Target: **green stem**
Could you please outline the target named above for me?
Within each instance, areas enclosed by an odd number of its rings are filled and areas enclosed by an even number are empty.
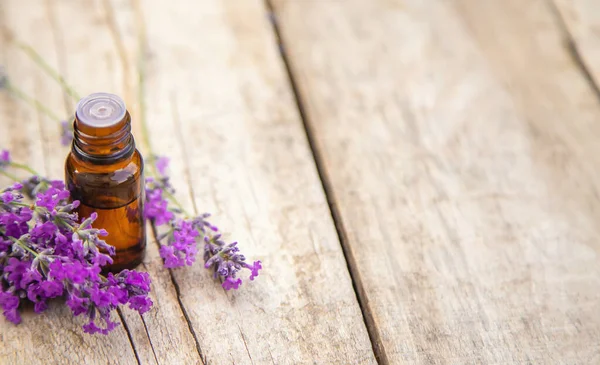
[[[20,182],[20,181],[16,176],[5,171],[1,169],[0,170],[0,174],[1,174],[7,177],[16,182]]]
[[[37,258],[39,255],[39,253],[33,250],[26,245],[22,242],[12,237],[9,237],[10,239],[18,245],[32,254]]]
[[[12,162],[11,161],[10,166],[24,170],[31,173],[32,174],[37,176],[41,176],[41,175],[28,165],[19,163]]]
[[[79,101],[81,98],[76,92],[64,79],[57,70],[56,70],[46,62],[42,56],[38,53],[30,46],[19,41],[15,41],[15,44],[24,52],[39,66],[51,77],[57,81],[68,95],[70,95],[75,101]]]
[[[32,254],[37,258],[40,255],[37,252],[31,249],[27,246],[26,245],[19,242],[17,244]]]
[[[79,229],[75,227],[74,227],[70,224],[64,220],[57,216],[55,216],[54,219],[57,223],[62,225],[62,226],[71,230],[74,232],[75,232]]]
[[[13,85],[9,81],[5,87],[11,94],[25,102],[35,107],[39,111],[45,114],[50,118],[59,122],[62,118],[61,118],[38,100],[28,95],[23,91]]]
[[[10,205],[14,205],[24,207],[31,207],[31,204],[22,203],[15,201],[14,201],[10,203],[12,204]]]

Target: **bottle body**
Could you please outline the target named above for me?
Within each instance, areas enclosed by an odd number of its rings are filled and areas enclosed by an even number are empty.
[[[111,112],[118,121],[108,122],[111,116],[97,123],[94,118],[87,118],[85,107],[85,100],[91,98],[93,103],[96,93],[78,103],[74,126],[74,139],[71,151],[66,160],[65,167],[65,181],[73,199],[81,201],[78,210],[79,218],[88,217],[94,212],[99,216],[92,225],[96,228],[105,228],[109,236],[103,237],[107,243],[116,248],[116,254],[113,258],[113,264],[105,267],[106,271],[118,272],[124,269],[131,269],[141,263],[146,245],[145,222],[143,217],[144,199],[144,164],[142,156],[136,148],[130,129],[131,120],[120,99],[124,112],[100,109],[99,115]],[[119,98],[109,94],[97,94],[106,97]]]
[[[136,149],[130,158],[117,164],[97,167],[81,161],[73,154],[69,155],[66,162],[66,186],[70,189],[73,200],[79,200],[80,204],[77,211],[80,217],[89,217],[94,211],[99,216],[93,224],[94,228],[104,228],[110,234],[104,238],[106,242],[116,248],[116,254],[113,258],[113,264],[108,266],[109,271],[117,272],[126,269],[130,269],[141,263],[146,244],[145,227],[143,216],[144,189],[143,166],[143,159]]]

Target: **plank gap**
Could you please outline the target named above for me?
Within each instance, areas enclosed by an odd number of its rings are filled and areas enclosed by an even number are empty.
[[[591,88],[599,101],[600,101],[600,87],[595,81],[591,71],[586,64],[581,53],[579,51],[577,47],[577,42],[569,30],[565,20],[563,17],[554,0],[547,0],[547,2],[552,14],[555,19],[559,29],[565,39],[567,52],[575,65]]]
[[[182,302],[181,297],[181,293],[180,288],[173,275],[172,269],[167,269],[169,273],[170,278],[175,290],[178,303],[187,325],[188,329],[192,336],[194,340],[197,352],[203,365],[207,365],[198,339],[193,327],[192,323],[186,310]],[[158,240],[158,233],[154,223],[151,223],[151,227],[155,243],[160,250],[160,244]]]
[[[138,1],[134,1],[134,8],[138,17],[138,25],[140,48],[140,60],[138,74],[140,82],[138,86],[140,110],[141,113],[145,113],[145,93],[144,82],[146,69],[144,64],[147,49],[145,25],[141,12],[141,8]],[[167,269],[169,273],[169,277],[175,290],[178,305],[184,317],[188,330],[192,336],[199,358],[203,365],[207,364],[197,336],[190,318],[181,298],[181,290],[173,274],[172,269]],[[171,102],[173,116],[177,137],[181,145],[183,141],[180,128],[178,116],[175,106],[175,102],[174,95],[172,95]],[[189,189],[189,193],[195,208],[195,203],[193,197],[193,189],[191,186],[191,179],[189,173],[189,166],[187,158],[184,152],[185,166]],[[150,222],[154,241],[159,250],[161,246],[159,242],[157,229],[154,222]],[[150,139],[144,141],[147,145],[146,147],[151,150]]]
[[[348,245],[342,218],[337,208],[334,191],[327,172],[322,155],[318,148],[314,131],[309,121],[291,65],[289,57],[280,31],[276,12],[271,0],[264,0],[268,13],[273,32],[277,41],[279,51],[300,118],[305,132],[308,143],[317,171],[341,247],[352,283],[353,289],[361,310],[362,315],[376,360],[380,364],[390,364],[372,313],[368,305],[360,274],[355,268],[356,262]]]
[[[138,314],[143,325],[152,351],[154,357],[157,364],[160,364],[160,362],[159,362],[154,348],[147,325],[142,315],[138,313]],[[146,271],[148,271],[145,265],[142,262],[142,265]]]
[[[142,364],[141,362],[136,348],[129,328],[122,313],[121,308],[117,308],[117,312],[120,319],[122,323],[128,338],[138,364],[140,365]]]

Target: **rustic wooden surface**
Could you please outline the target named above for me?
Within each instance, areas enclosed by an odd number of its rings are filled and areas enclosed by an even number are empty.
[[[290,68],[298,87],[310,132],[337,219],[344,233],[344,245],[380,360],[385,363],[599,363],[600,293],[598,186],[600,177],[594,170],[599,164],[600,108],[597,96],[565,47],[565,35],[550,3],[542,1],[318,1],[274,1]]]
[[[200,265],[170,271],[162,269],[157,243],[152,239],[142,268],[152,275],[154,308],[141,316],[124,308],[120,313],[121,326],[107,337],[83,334],[81,323],[56,301],[43,316],[25,311],[23,323],[17,327],[0,318],[0,363],[238,364],[473,363],[595,364],[600,362],[600,232],[599,228],[600,104],[597,84],[600,80],[600,4],[592,0],[475,0],[335,1],[243,0],[235,1],[85,0],[1,0],[0,5],[0,60],[13,82],[66,117],[75,105],[16,45],[16,40],[30,44],[82,94],[101,90],[122,94],[136,120],[145,115],[150,127],[150,141],[157,153],[170,156],[177,194],[189,211],[214,213],[214,221],[266,268],[259,278],[235,292],[225,292]],[[45,174],[61,178],[66,148],[60,147],[58,123],[0,91],[0,145]],[[141,150],[147,151],[137,123],[136,136]]]

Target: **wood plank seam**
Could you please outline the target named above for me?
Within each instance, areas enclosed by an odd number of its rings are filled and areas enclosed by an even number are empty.
[[[574,63],[581,73],[584,78],[600,101],[600,87],[596,82],[590,70],[586,64],[577,46],[577,42],[571,33],[563,17],[554,0],[547,0],[548,5],[554,17],[559,28],[565,39],[567,52],[571,56]]]
[[[597,100],[563,48],[563,38],[544,2],[497,2],[459,1],[450,5],[433,1],[407,1],[291,2],[272,0],[283,20],[279,25],[289,45],[288,54],[315,138],[346,231],[348,248],[353,254],[388,357],[393,363],[506,362],[573,363],[590,358],[595,350],[584,341],[587,334],[591,344],[597,343],[596,277],[586,274],[597,265],[596,231],[590,228],[586,236],[575,234],[595,225],[597,182],[584,155],[597,156]],[[577,342],[569,339],[573,332],[582,334]],[[595,64],[582,53],[592,71]]]
[[[133,350],[136,359],[139,365],[141,365],[141,361],[136,347],[130,330],[122,313],[122,312],[121,308],[117,308],[117,312],[118,316],[122,323],[130,344]]]
[[[185,142],[183,138],[179,116],[176,107],[176,101],[175,97],[172,93],[170,99],[176,138],[179,140],[179,147],[181,148],[183,157],[185,178],[189,187],[188,191],[195,213],[197,214],[196,202],[195,204],[193,189],[190,172],[189,161],[185,152]],[[203,364],[206,364],[206,360],[204,356],[198,339],[187,311],[181,299],[180,292],[180,287],[175,278],[170,268],[169,271],[171,279],[176,291],[178,301],[188,326],[190,332],[194,338],[199,356]],[[156,235],[157,233],[155,226],[153,230],[155,237],[155,242],[160,246]]]
[[[149,342],[154,357],[157,364],[160,364],[154,348],[154,345],[149,334],[148,328],[145,320],[144,319],[143,315],[142,315],[138,313],[140,319],[143,325],[148,339],[148,344]],[[142,266],[147,273],[148,269],[144,263],[142,261]]]
[[[168,270],[172,285],[174,286],[178,304],[186,322],[188,329],[194,340],[197,352],[201,361],[203,365],[206,365],[205,357],[204,357],[199,341],[195,332],[188,314],[182,302],[181,297],[181,293],[180,288],[173,275],[172,269],[166,269]],[[151,224],[151,228],[153,235],[154,241],[158,248],[160,248],[160,245],[158,241],[158,233],[154,224]]]
[[[335,228],[351,279],[354,292],[360,307],[361,312],[377,362],[381,364],[388,364],[389,362],[385,349],[382,345],[382,341],[376,327],[372,313],[367,302],[359,272],[353,268],[356,262],[349,246],[347,246],[347,238],[343,222],[336,205],[336,200],[334,192],[320,152],[317,146],[314,132],[308,119],[298,87],[293,74],[291,66],[276,18],[276,12],[271,0],[264,0],[266,7],[270,14],[272,28],[279,45],[279,52],[300,117],[306,136],[308,145],[314,160],[317,171]]]

